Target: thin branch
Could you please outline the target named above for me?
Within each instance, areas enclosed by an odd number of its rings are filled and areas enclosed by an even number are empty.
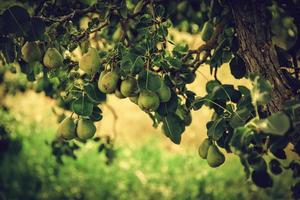
[[[114,108],[110,105],[106,103],[104,105],[109,109],[113,116],[114,121],[113,122],[113,133],[114,139],[116,139],[118,134],[117,135],[117,130],[116,126],[117,124],[118,116]]]

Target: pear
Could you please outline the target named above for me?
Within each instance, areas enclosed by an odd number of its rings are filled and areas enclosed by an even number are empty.
[[[208,152],[209,148],[212,144],[211,140],[210,140],[207,138],[206,138],[199,147],[198,149],[198,153],[201,158],[206,159],[207,157]]]
[[[137,82],[135,78],[131,77],[129,77],[127,78],[121,82],[120,90],[122,94],[126,97],[134,96],[135,95],[138,88],[137,86]]]
[[[135,96],[129,97],[130,101],[136,104],[138,104],[138,101],[139,95],[137,95]]]
[[[157,92],[158,95],[161,102],[168,102],[171,98],[171,90],[162,80],[161,85],[161,86]]]
[[[70,140],[75,138],[76,136],[76,126],[72,118],[68,117],[69,118],[65,118],[59,125],[57,132],[58,135],[63,138],[67,140]]]
[[[79,62],[79,68],[88,74],[93,74],[98,71],[100,64],[100,58],[98,53],[96,49],[94,48],[89,48],[88,52],[82,56],[82,57]]]
[[[145,111],[154,111],[158,108],[160,103],[159,98],[157,94],[151,91],[147,90],[144,90],[140,92],[138,100],[138,104],[141,109]]]
[[[93,122],[94,121],[92,121],[88,119],[84,119],[82,118],[78,120],[77,129],[76,128],[78,138],[82,140],[86,140],[92,138],[94,135],[96,131],[96,128]]]
[[[48,48],[43,58],[43,61],[44,65],[48,68],[57,68],[63,65],[63,58],[62,56],[56,48]]]
[[[115,96],[119,98],[120,99],[122,99],[127,98],[120,92],[119,88],[116,88],[115,92]]]
[[[100,77],[98,83],[99,90],[104,93],[110,94],[114,92],[116,90],[118,83],[120,77],[116,71],[111,71],[103,75],[103,77]]]
[[[218,149],[216,145],[215,146],[214,144],[209,147],[207,155],[207,159],[208,165],[214,168],[219,166],[223,164],[225,161],[225,157],[222,152]]]
[[[23,46],[21,50],[23,60],[28,63],[31,63],[36,61],[40,61],[42,58],[41,52],[37,43],[35,42],[26,42]]]

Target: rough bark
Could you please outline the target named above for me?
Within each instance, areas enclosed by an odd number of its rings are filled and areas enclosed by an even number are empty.
[[[236,29],[238,39],[240,47],[238,53],[242,57],[246,64],[248,71],[257,73],[269,80],[273,86],[272,99],[267,107],[270,112],[275,112],[281,109],[282,103],[293,96],[292,89],[287,83],[282,72],[281,72],[275,49],[271,39],[270,24],[268,19],[266,7],[266,1],[262,0],[247,1],[245,0],[231,0],[231,7]]]

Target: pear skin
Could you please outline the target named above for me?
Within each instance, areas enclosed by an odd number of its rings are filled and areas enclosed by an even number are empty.
[[[135,95],[138,88],[137,86],[137,82],[135,78],[131,77],[129,77],[127,78],[121,82],[120,91],[123,95],[123,96],[128,97],[133,96]]]
[[[199,155],[202,159],[206,159],[207,157],[208,152],[209,148],[212,144],[212,143],[207,137],[201,144],[198,149],[198,153]]]
[[[74,139],[76,136],[76,126],[72,118],[67,117],[67,118],[64,119],[59,125],[57,132],[58,135],[64,139],[69,140]]]
[[[159,98],[157,94],[151,91],[147,90],[144,90],[140,92],[138,100],[138,104],[141,109],[145,111],[154,111],[158,108],[160,103]]]
[[[115,71],[111,71],[107,73],[101,78],[99,78],[98,85],[100,91],[104,93],[110,94],[114,92],[116,90],[118,83],[118,82],[120,78],[117,72]]]
[[[23,60],[28,63],[31,63],[37,61],[41,61],[42,57],[41,52],[37,43],[35,42],[26,42],[23,46],[21,50]]]
[[[210,146],[208,150],[207,157],[207,161],[209,166],[215,168],[221,165],[225,162],[225,157],[222,152],[218,149],[216,145],[215,146],[214,144]]]
[[[94,125],[93,121],[92,121],[88,119],[79,119],[78,122],[76,132],[77,130],[77,135],[79,139],[84,140],[90,139],[91,138],[95,135],[96,129],[95,125]]]
[[[45,67],[50,68],[57,68],[63,65],[63,58],[62,56],[56,48],[48,48],[43,58],[43,63]]]

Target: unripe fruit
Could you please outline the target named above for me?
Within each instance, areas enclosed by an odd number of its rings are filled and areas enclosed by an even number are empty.
[[[78,122],[76,132],[77,130],[77,135],[79,139],[85,140],[89,139],[93,137],[96,131],[96,128],[93,122],[94,121],[92,121],[88,119],[79,119]]]
[[[121,99],[122,99],[126,98],[120,91],[117,87],[115,91],[115,96]]]
[[[225,161],[225,157],[222,152],[218,149],[216,145],[211,145],[208,150],[207,157],[207,161],[209,165],[210,166],[214,168],[219,166],[223,164]]]
[[[42,58],[41,52],[37,43],[35,42],[26,42],[22,48],[21,51],[23,60],[28,63],[34,62],[36,61],[40,61]]]
[[[207,157],[209,147],[213,144],[212,143],[208,138],[206,138],[199,147],[198,149],[198,153],[199,155],[202,159],[206,159]]]
[[[79,68],[88,74],[93,74],[98,71],[100,64],[100,58],[96,49],[94,48],[89,48],[88,52],[82,56],[82,57],[79,62]]]
[[[57,131],[57,134],[61,137],[67,140],[70,140],[75,138],[76,136],[76,126],[73,120],[74,119],[67,117],[69,118],[65,118],[60,124]]]
[[[134,96],[135,95],[138,88],[137,86],[137,82],[135,78],[131,77],[129,77],[127,78],[121,82],[120,90],[122,94],[126,97]]]
[[[158,95],[161,102],[168,102],[171,98],[171,90],[162,80],[161,86],[157,92]]]
[[[138,100],[138,104],[141,109],[147,111],[154,111],[158,108],[160,103],[159,98],[157,94],[151,91],[147,90],[143,90],[142,92],[141,90]]]
[[[62,56],[56,48],[48,48],[44,56],[43,61],[44,65],[48,68],[57,68],[63,65],[63,58]]]
[[[98,85],[99,89],[101,92],[110,94],[114,92],[116,90],[119,79],[120,78],[117,72],[116,71],[112,71],[107,73],[106,74],[99,78]]]

